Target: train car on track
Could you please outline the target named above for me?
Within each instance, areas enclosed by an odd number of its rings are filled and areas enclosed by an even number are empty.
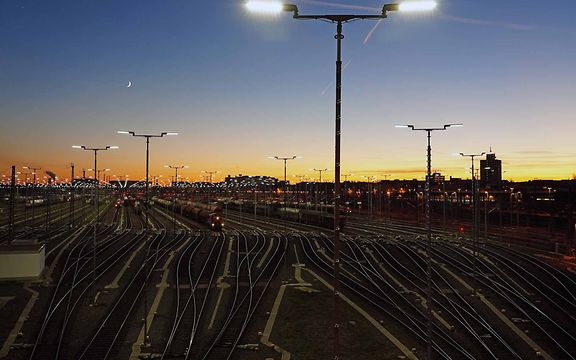
[[[224,226],[224,218],[222,212],[222,207],[218,204],[207,204],[183,200],[170,201],[170,200],[155,197],[151,200],[156,204],[157,204],[169,210],[177,212],[181,215],[206,225],[213,231],[221,231]]]
[[[278,203],[272,203],[270,204],[256,204],[256,214],[276,218],[283,218],[289,221],[296,222],[309,225],[322,227],[330,229],[334,227],[334,218],[333,211],[320,211],[308,209],[289,207],[284,208],[282,204]],[[247,201],[228,201],[227,204],[228,208],[240,211],[254,213],[254,203]],[[349,210],[344,206],[340,206],[340,228],[344,227],[346,223],[346,216]]]

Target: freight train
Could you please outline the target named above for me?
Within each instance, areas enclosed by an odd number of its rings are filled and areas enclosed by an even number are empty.
[[[295,222],[332,229],[334,226],[334,219],[333,210],[325,212],[308,209],[289,207],[284,208],[282,204],[278,203],[264,204],[257,203],[254,209],[254,203],[250,201],[227,201],[227,207],[230,209],[249,213],[253,213],[256,209],[256,214],[270,217],[284,219],[288,221]],[[346,214],[349,212],[345,206],[340,206],[340,218],[339,222],[341,230],[345,226],[346,220]]]
[[[177,200],[173,201],[156,197],[152,197],[153,204],[157,204],[169,210],[177,212],[181,215],[206,225],[213,231],[221,231],[224,226],[224,221],[222,213],[222,207],[216,204],[207,204],[182,200]]]

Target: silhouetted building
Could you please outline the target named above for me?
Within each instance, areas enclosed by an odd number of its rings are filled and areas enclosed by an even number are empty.
[[[485,187],[489,187],[500,186],[502,179],[502,173],[501,160],[497,160],[495,153],[488,153],[485,160],[480,161],[481,184]]]

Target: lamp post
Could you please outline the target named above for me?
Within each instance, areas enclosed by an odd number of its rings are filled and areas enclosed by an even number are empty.
[[[296,186],[297,200],[296,200],[298,205],[296,205],[300,208],[301,197],[300,194],[302,191],[302,183],[304,179],[307,176],[303,175],[294,175],[292,176],[299,179],[299,180],[298,184]]]
[[[431,223],[430,200],[431,164],[431,133],[434,131],[443,131],[451,127],[458,127],[464,124],[446,124],[441,127],[433,128],[417,128],[413,125],[396,125],[396,127],[403,128],[408,128],[414,131],[425,131],[427,134],[427,171],[425,187],[426,196],[425,203],[425,212],[427,236],[426,251],[426,257],[427,267],[426,271],[427,285],[426,287],[427,295],[427,359],[432,359],[432,308],[433,304],[432,293],[432,260],[431,250],[432,240]]]
[[[488,204],[490,200],[490,195],[488,191],[485,191],[484,208],[484,235],[485,243],[489,242],[488,241]]]
[[[479,231],[478,226],[478,219],[477,196],[476,181],[474,163],[474,159],[481,156],[485,155],[485,151],[479,154],[465,154],[461,152],[460,155],[464,157],[469,157],[471,160],[472,184],[472,192],[473,212],[473,271],[474,279],[476,279],[477,267],[478,243],[478,235]]]
[[[322,172],[328,171],[328,169],[326,168],[322,169],[318,169],[315,168],[311,169],[311,170],[319,172],[319,182],[322,183]]]
[[[21,181],[19,175],[24,175],[24,200],[25,198],[24,205],[24,227],[28,229],[28,210],[26,206],[26,200],[27,202],[29,192],[28,191],[28,175],[31,173],[23,172],[17,172],[16,175],[16,179],[17,177],[19,184]]]
[[[379,187],[380,188],[378,192],[378,212],[380,216],[381,218],[382,216],[382,196],[384,195],[384,191],[382,189],[382,185],[386,185],[388,182],[388,176],[392,176],[392,174],[382,174],[382,175],[384,178],[384,182],[380,182]],[[386,219],[384,219],[384,222],[386,222]]]
[[[284,157],[275,156],[271,157],[268,158],[271,158],[285,162],[284,163],[284,207],[283,218],[285,221],[285,216],[287,200],[287,161],[296,159],[301,157],[299,157],[295,155],[292,156]],[[286,224],[284,220],[284,226],[286,229]]]
[[[341,75],[342,71],[341,48],[341,42],[344,37],[342,34],[342,24],[353,20],[362,19],[385,19],[389,11],[408,11],[431,10],[436,7],[436,1],[423,1],[384,5],[380,14],[360,15],[346,15],[342,14],[326,15],[300,15],[297,6],[292,4],[283,4],[279,2],[259,1],[248,1],[245,6],[252,12],[277,13],[284,11],[292,12],[294,19],[311,20],[321,20],[337,24],[337,33],[335,37],[337,41],[336,78],[335,123],[335,155],[334,208],[334,303],[335,307],[334,342],[334,359],[339,359],[340,354],[339,343],[339,329],[341,325],[341,320],[339,296],[340,290],[340,220],[339,216],[340,192],[340,161],[341,139]]]
[[[75,197],[75,189],[74,184],[75,176],[74,172],[75,168],[74,162],[71,162],[71,170],[70,191],[70,196],[69,217],[69,226],[71,229],[74,225],[74,217]]]
[[[201,172],[207,174],[208,178],[210,184],[212,184],[213,180],[213,175],[219,173],[219,171],[208,171],[204,170]]]
[[[14,239],[15,234],[14,227],[15,208],[16,194],[16,166],[12,164],[11,168],[10,187],[9,210],[9,232],[8,245],[10,245]]]
[[[348,177],[355,175],[351,173],[347,173],[349,174],[342,174],[340,175],[344,177],[344,182],[345,186],[344,191],[344,202],[347,207],[348,207],[349,204],[348,199],[348,188],[349,184],[347,183],[348,181]]]
[[[27,169],[32,171],[33,178],[32,197],[32,224],[34,223],[35,215],[35,200],[36,193],[35,195],[36,185],[36,179],[37,171],[42,169],[40,168],[36,168],[28,166],[23,166],[23,169]]]
[[[151,138],[161,138],[165,136],[174,136],[179,134],[175,132],[162,132],[159,134],[138,134],[133,131],[117,131],[117,133],[122,134],[127,134],[136,137],[146,138],[146,168],[145,201],[145,207],[148,211],[149,195],[149,144]],[[148,215],[146,210],[146,221],[145,230],[148,231]]]
[[[118,146],[112,146],[108,145],[104,147],[98,148],[89,148],[84,145],[73,145],[72,147],[76,149],[80,149],[93,152],[94,156],[94,178],[96,182],[94,184],[93,194],[96,212],[96,214],[93,220],[93,263],[92,280],[95,288],[96,284],[96,275],[95,275],[97,250],[96,247],[96,239],[99,207],[98,198],[99,192],[98,194],[97,188],[98,184],[96,179],[97,177],[97,156],[99,151],[106,151],[112,149],[118,149]],[[95,297],[92,302],[95,306]]]
[[[373,181],[374,183],[377,179],[377,177],[375,176],[361,176],[364,178],[368,181],[369,185],[369,194],[370,194],[368,199],[370,210],[370,219],[372,219],[373,215]]]
[[[209,171],[204,170],[201,172],[207,174],[207,175],[209,179],[209,183],[208,196],[207,203],[210,204],[211,200],[212,187],[213,179],[213,175],[219,173],[219,171]]]
[[[174,169],[175,171],[175,175],[173,185],[174,188],[176,187],[178,183],[178,170],[181,169],[188,168],[188,166],[186,165],[177,166],[175,165],[166,165],[163,167]],[[174,190],[172,209],[173,217],[173,231],[175,232],[176,227],[175,208],[176,194],[176,190],[174,189]]]
[[[163,167],[174,169],[175,171],[175,175],[174,181],[173,183],[175,187],[178,183],[178,170],[181,169],[187,168],[190,166],[184,165],[179,166],[173,165],[166,165]]]
[[[326,168],[322,169],[318,169],[314,168],[309,170],[313,171],[317,171],[319,174],[319,181],[317,182],[315,184],[315,208],[316,212],[318,209],[318,205],[319,201],[318,196],[319,189],[318,182],[321,184],[322,182],[322,172],[327,171],[329,170]],[[321,213],[322,211],[322,206],[320,205]],[[335,191],[335,195],[337,194]]]
[[[96,171],[97,175],[96,178],[97,183],[100,183],[100,173],[102,172],[106,172],[112,170],[109,168],[105,168],[107,169],[97,169]],[[94,171],[94,169],[86,169],[89,171]]]
[[[154,175],[152,176],[154,187],[158,187],[159,185],[159,179],[163,177],[163,175]]]
[[[162,132],[159,134],[138,134],[133,131],[117,131],[117,133],[131,135],[135,137],[140,137],[146,139],[146,164],[145,203],[145,225],[146,241],[148,241],[148,229],[149,225],[148,223],[149,201],[149,146],[150,138],[159,138],[163,137],[167,135],[178,135],[178,133],[172,132]],[[147,329],[147,305],[146,286],[148,274],[147,267],[147,261],[148,260],[144,259],[145,271],[146,273],[144,279],[144,343],[145,345],[148,338]]]

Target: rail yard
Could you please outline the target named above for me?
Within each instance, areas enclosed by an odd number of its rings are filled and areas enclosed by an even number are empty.
[[[4,282],[0,296],[6,301],[0,310],[3,320],[0,336],[4,341],[1,355],[11,359],[279,359],[288,358],[315,359],[329,356],[331,349],[331,312],[334,248],[331,230],[311,210],[285,209],[261,210],[253,204],[242,207],[227,199],[216,199],[209,204],[157,197],[147,206],[136,197],[105,194],[96,208],[93,202],[78,199],[72,210],[68,202],[38,205],[33,216],[24,207],[15,213],[16,243],[31,238],[45,246],[45,269],[37,280]],[[434,228],[431,251],[432,267],[432,349],[434,358],[471,359],[574,359],[576,352],[576,275],[573,262],[555,253],[531,249],[530,244],[507,238],[505,230],[494,229],[487,240],[475,245],[470,238],[451,228]],[[343,317],[341,332],[345,358],[425,358],[427,341],[426,230],[421,224],[344,211],[340,211],[343,225],[340,280]],[[217,216],[221,226],[212,226]]]

